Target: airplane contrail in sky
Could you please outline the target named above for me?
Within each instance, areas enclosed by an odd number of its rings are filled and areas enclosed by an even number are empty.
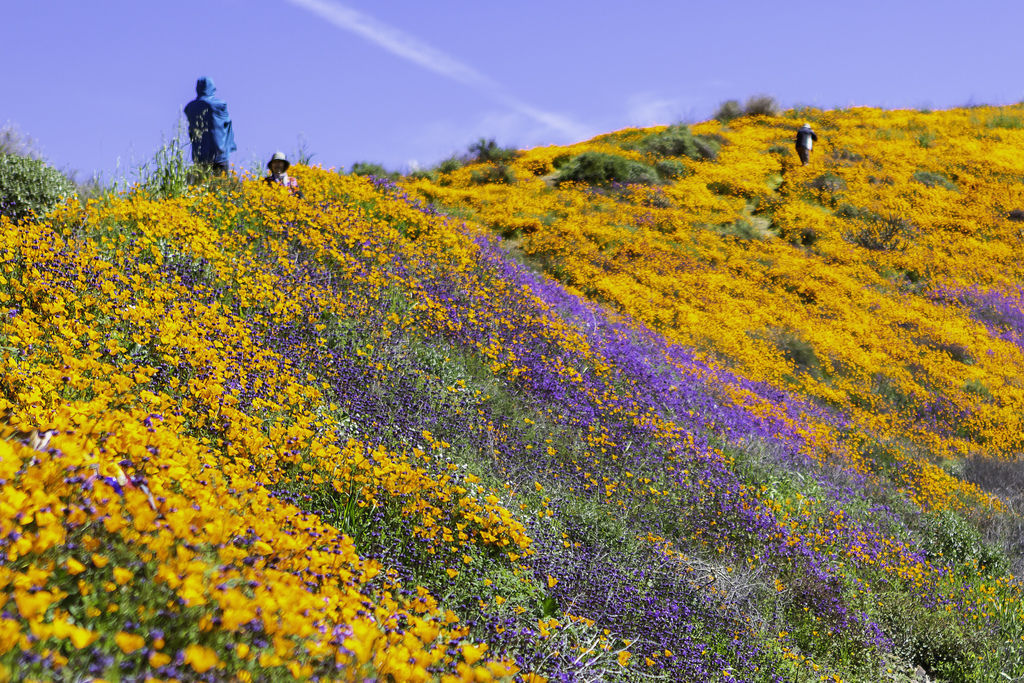
[[[477,70],[398,29],[377,20],[370,16],[332,0],[287,0],[340,28],[359,35],[382,48],[423,68],[475,89],[510,108],[542,124],[569,136],[574,141],[584,139],[593,135],[586,127],[565,116],[536,107],[514,96],[503,87]]]

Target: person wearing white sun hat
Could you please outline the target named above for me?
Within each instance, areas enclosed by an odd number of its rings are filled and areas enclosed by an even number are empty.
[[[802,164],[806,166],[809,162],[809,157],[814,141],[817,141],[817,136],[810,124],[805,122],[798,130],[795,143],[797,152]]]
[[[287,173],[290,163],[283,152],[278,151],[273,154],[267,165],[269,173],[263,180],[269,185],[278,185],[286,188],[293,194],[302,198],[302,196],[297,179]]]

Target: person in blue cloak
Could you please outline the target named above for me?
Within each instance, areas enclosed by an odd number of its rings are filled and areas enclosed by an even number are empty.
[[[229,155],[237,149],[234,139],[232,123],[224,101],[214,96],[216,89],[212,79],[205,77],[197,79],[196,88],[197,97],[185,106],[184,112],[188,120],[192,159],[194,164],[206,166],[218,174],[226,172],[229,166]]]

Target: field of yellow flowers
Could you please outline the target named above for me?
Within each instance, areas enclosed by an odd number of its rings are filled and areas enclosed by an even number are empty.
[[[18,223],[0,222],[0,680],[776,681],[905,680],[919,667],[943,681],[995,681],[1024,675],[1019,501],[1024,333],[1017,210],[1024,207],[1024,109],[1010,108],[940,112],[810,111],[693,126],[704,152],[698,159],[662,144],[679,129],[625,130],[571,147],[523,151],[499,170],[484,163],[398,182],[298,167],[303,198],[250,178],[216,182],[165,198],[137,188]],[[590,183],[558,175],[585,152],[613,156],[655,169],[641,182]],[[794,163],[792,132],[806,118],[822,138],[807,167]]]
[[[838,410],[873,442],[863,448],[893,447],[899,460],[912,455],[917,462],[905,483],[918,503],[930,508],[975,505],[976,493],[929,465],[974,456],[1009,458],[1022,451],[1022,430],[1021,273],[1018,256],[1023,246],[1024,199],[1024,108],[978,108],[935,113],[865,109],[793,112],[787,118],[743,117],[725,127],[714,121],[693,126],[693,133],[716,137],[722,145],[715,160],[686,161],[686,170],[663,184],[614,184],[610,187],[551,182],[559,162],[586,152],[602,152],[653,163],[663,129],[627,130],[567,148],[543,148],[522,152],[511,165],[515,183],[472,183],[474,164],[433,182],[418,180],[415,189],[441,204],[464,208],[511,239],[509,244],[565,284],[698,351],[710,361]],[[801,168],[792,146],[795,128],[806,119],[822,136],[810,165]]]

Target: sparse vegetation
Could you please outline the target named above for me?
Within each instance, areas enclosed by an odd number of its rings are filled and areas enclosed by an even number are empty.
[[[864,155],[854,152],[846,147],[842,147],[834,150],[832,154],[832,158],[837,161],[855,163],[860,163],[865,159]]]
[[[914,226],[910,221],[895,214],[890,213],[882,216],[868,215],[863,221],[858,229],[849,234],[848,238],[854,243],[866,249],[874,251],[898,251],[903,249],[907,246],[907,242],[914,232]]]
[[[912,179],[917,182],[929,187],[942,187],[951,191],[957,191],[957,186],[944,175],[933,171],[919,170],[914,172]]]
[[[509,184],[515,182],[515,177],[510,167],[504,163],[494,163],[486,166],[482,169],[473,170],[471,174],[471,182],[475,184],[504,183]]]
[[[1000,128],[1014,130],[1024,128],[1024,120],[1021,116],[1009,114],[997,114],[986,121],[986,126],[991,129]]]
[[[823,193],[835,193],[847,188],[847,183],[842,177],[832,172],[827,172],[816,177],[808,183],[808,187]]]

